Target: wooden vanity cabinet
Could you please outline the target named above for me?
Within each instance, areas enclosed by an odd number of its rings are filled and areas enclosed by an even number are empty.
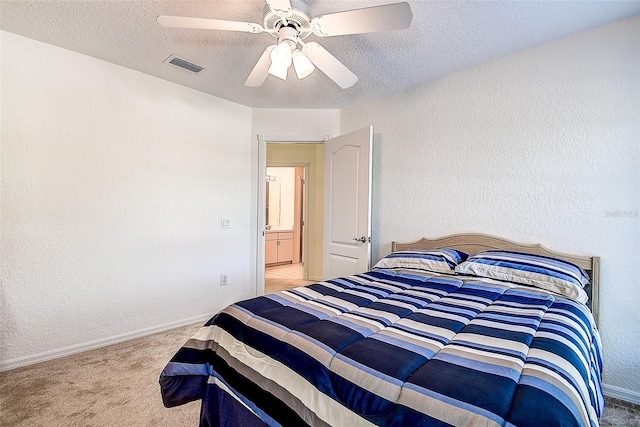
[[[265,265],[291,263],[293,260],[293,250],[294,246],[293,241],[293,231],[267,231],[266,235],[265,256]]]

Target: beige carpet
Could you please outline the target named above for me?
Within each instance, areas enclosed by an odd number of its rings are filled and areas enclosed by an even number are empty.
[[[176,351],[201,325],[196,324],[100,349],[6,372],[0,374],[0,425],[4,427],[77,426],[103,426],[107,427],[134,426],[174,427],[198,425],[199,411],[199,402],[193,402],[183,406],[169,409],[164,408],[161,401],[158,380],[160,372]],[[620,401],[609,401],[601,425],[608,427],[640,427],[640,408],[621,405]]]
[[[32,427],[43,426],[158,426],[197,426],[199,422],[199,402],[193,402],[183,406],[169,409],[164,408],[161,400],[158,379],[162,369],[188,337],[197,331],[202,324],[197,324],[103,348],[27,367],[0,373],[0,425]]]

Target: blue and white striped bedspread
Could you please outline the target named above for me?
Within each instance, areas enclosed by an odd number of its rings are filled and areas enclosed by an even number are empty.
[[[394,426],[597,426],[604,407],[601,386],[602,361],[600,339],[591,314],[585,306],[543,290],[483,279],[453,276],[422,277],[399,274],[383,269],[241,301],[221,311],[181,348],[161,374],[162,394],[167,407],[204,397],[206,382],[221,381],[250,400],[270,418],[268,423],[337,426],[375,425]]]

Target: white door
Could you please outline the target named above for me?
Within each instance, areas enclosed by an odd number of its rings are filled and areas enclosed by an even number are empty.
[[[328,279],[368,271],[370,267],[371,203],[371,177],[372,171],[371,158],[373,127],[371,126],[325,141],[324,217],[323,278]]]

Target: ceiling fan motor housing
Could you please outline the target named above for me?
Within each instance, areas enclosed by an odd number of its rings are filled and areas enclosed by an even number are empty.
[[[288,27],[294,29],[298,38],[303,39],[307,37],[311,34],[311,30],[310,23],[312,19],[308,5],[306,3],[296,0],[290,1],[292,7],[288,15],[284,18],[274,12],[267,6],[264,11],[263,25],[266,30],[272,30],[270,34],[280,38],[284,35],[280,31]]]
[[[280,28],[278,32],[279,33],[278,44],[279,45],[283,43],[287,43],[293,52],[296,47],[298,40],[298,30],[293,27],[289,26],[285,26]]]

